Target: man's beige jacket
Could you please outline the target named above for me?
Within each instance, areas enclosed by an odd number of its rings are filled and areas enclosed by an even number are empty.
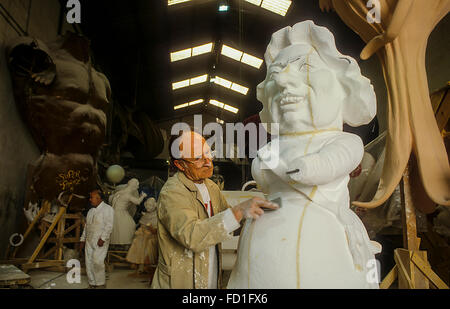
[[[194,183],[182,173],[178,172],[167,180],[160,193],[157,205],[158,221],[158,230],[159,252],[158,265],[152,281],[152,288],[161,288],[165,289],[172,288],[179,289],[208,288],[209,254],[209,247],[216,245],[219,265],[218,285],[221,289],[221,242],[230,238],[224,226],[222,217],[220,213],[230,207],[216,184],[209,179],[204,180],[210,195],[214,217],[209,218],[200,193]]]

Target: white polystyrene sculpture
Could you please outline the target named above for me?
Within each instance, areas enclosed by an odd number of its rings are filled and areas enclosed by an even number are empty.
[[[317,26],[311,21],[304,21],[293,26],[284,28],[274,33],[265,55],[267,70],[266,78],[257,88],[257,98],[264,104],[260,116],[263,123],[279,123],[279,136],[260,149],[252,165],[252,175],[269,200],[279,197],[281,201],[281,208],[275,211],[266,212],[258,220],[247,220],[241,233],[237,261],[230,278],[227,288],[377,288],[377,268],[374,254],[381,250],[380,245],[370,240],[361,221],[350,208],[348,188],[349,175],[360,163],[364,152],[362,140],[356,135],[342,132],[343,122],[356,126],[366,124],[372,120],[376,113],[376,97],[370,81],[361,75],[359,67],[355,60],[338,52],[331,32],[326,28]],[[275,157],[279,159],[276,165],[267,163]],[[280,148],[274,147],[276,141]]]
[[[138,190],[139,186],[139,181],[135,178],[130,179],[127,184],[127,185],[116,191],[114,193],[109,200],[114,210],[114,214],[113,227],[110,238],[110,243],[116,245],[122,245],[131,244],[136,230],[136,224],[133,218],[136,209],[136,205],[140,204],[147,195],[144,193],[139,194]]]

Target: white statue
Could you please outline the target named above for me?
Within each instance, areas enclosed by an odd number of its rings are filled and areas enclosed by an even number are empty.
[[[23,208],[24,213],[28,223],[30,223],[35,219],[39,212],[40,208],[38,207],[38,203],[35,203],[29,202],[28,208]]]
[[[350,208],[348,188],[349,174],[360,164],[364,150],[362,140],[356,135],[342,132],[343,122],[356,126],[369,123],[376,115],[376,97],[370,81],[361,75],[359,67],[355,60],[337,51],[332,33],[326,28],[317,26],[311,21],[304,21],[293,26],[284,28],[274,33],[265,55],[267,70],[266,78],[257,88],[257,99],[263,103],[263,110],[259,113],[262,123],[279,123],[279,136],[258,151],[258,156],[252,163],[252,175],[269,200],[281,198],[281,209],[264,213],[258,220],[247,220],[241,234],[237,261],[229,281],[228,288],[377,288],[377,268],[374,254],[381,250],[381,245],[370,241],[362,222]],[[266,162],[275,157],[279,159],[275,166]],[[272,146],[279,142],[279,149]]]
[[[141,227],[136,232],[133,241],[126,258],[129,263],[138,264],[141,270],[144,264],[157,265],[158,251],[157,228],[157,204],[155,199],[151,197],[144,202],[146,211],[141,213],[143,214],[139,222]]]
[[[136,224],[131,214],[135,212],[137,204],[138,206],[147,195],[143,193],[139,196],[138,190],[139,186],[139,181],[134,178],[129,180],[127,185],[121,188],[112,195],[109,200],[114,210],[114,223],[110,243],[116,245],[126,245],[131,244],[136,228]]]
[[[156,199],[152,197],[147,199],[144,203],[145,208],[146,212],[142,212],[142,216],[139,222],[140,224],[145,225],[150,225],[154,228],[156,229],[157,227],[157,204]]]

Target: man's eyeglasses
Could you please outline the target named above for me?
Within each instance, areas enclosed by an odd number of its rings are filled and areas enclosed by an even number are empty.
[[[210,152],[204,153],[202,157],[191,160],[189,160],[181,158],[180,160],[184,161],[188,163],[193,164],[199,167],[203,165],[207,160],[214,160],[215,156],[215,152],[214,151]]]

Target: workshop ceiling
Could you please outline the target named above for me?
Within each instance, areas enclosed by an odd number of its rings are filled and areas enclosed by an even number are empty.
[[[361,39],[343,23],[335,13],[324,13],[319,10],[319,0],[293,0],[285,17],[242,0],[228,0],[229,10],[225,12],[218,12],[219,0],[196,0],[169,6],[166,0],[136,0],[132,1],[106,0],[81,0],[82,14],[82,31],[91,39],[95,63],[99,69],[105,73],[110,81],[115,102],[130,107],[136,106],[146,112],[155,122],[198,113],[207,113],[229,122],[241,121],[259,112],[263,105],[256,100],[255,88],[265,77],[266,68],[264,64],[258,69],[220,54],[223,44],[262,59],[267,45],[273,32],[286,26],[309,19],[313,20],[316,24],[328,27],[335,36],[338,49],[343,53],[352,56],[359,61],[358,55],[364,45]],[[212,42],[213,51],[171,63],[170,53]],[[244,95],[208,81],[213,76],[218,76],[234,83],[249,88],[248,93]],[[186,80],[208,74],[208,80],[191,86],[173,90],[172,83]],[[239,110],[236,114],[209,104],[209,99],[215,99]],[[202,103],[175,110],[173,107],[202,98]]]

